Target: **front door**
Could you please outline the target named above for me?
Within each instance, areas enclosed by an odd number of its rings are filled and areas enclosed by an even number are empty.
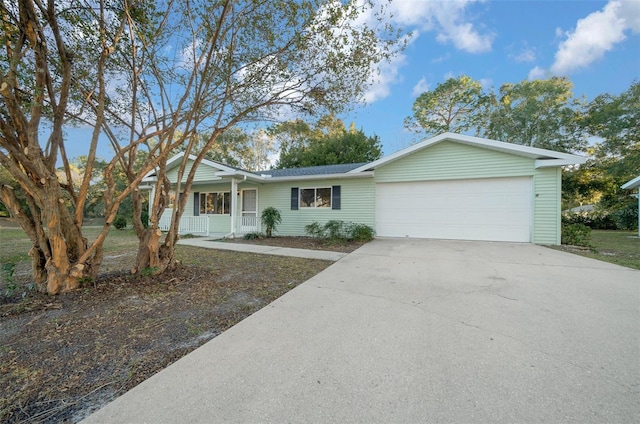
[[[258,231],[257,204],[257,189],[246,189],[241,191],[242,212],[240,228],[240,231],[245,232],[254,232]]]
[[[253,189],[242,190],[242,216],[257,216],[257,190]]]

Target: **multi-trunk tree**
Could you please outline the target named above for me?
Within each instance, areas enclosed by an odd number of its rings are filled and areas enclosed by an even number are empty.
[[[379,62],[391,57],[399,49],[398,34],[384,24],[383,11],[371,1],[270,0],[164,1],[72,1],[0,0],[2,48],[0,66],[0,164],[8,170],[25,195],[26,202],[19,202],[12,187],[3,184],[0,199],[33,241],[31,252],[34,279],[41,289],[53,294],[73,290],[82,278],[95,278],[102,260],[102,245],[124,199],[131,196],[133,202],[134,226],[140,244],[134,272],[146,269],[159,273],[175,266],[174,250],[179,223],[188,195],[176,203],[169,232],[162,235],[157,225],[168,201],[169,187],[165,163],[179,146],[196,157],[194,167],[187,167],[188,154],[177,169],[178,181],[175,191],[189,193],[196,169],[208,150],[231,128],[243,122],[269,121],[295,113],[319,114],[340,110],[361,98]],[[90,184],[98,144],[108,140],[115,153],[104,170],[106,224],[95,240],[89,241],[82,234],[83,210]],[[72,180],[64,129],[80,124],[93,128],[92,138],[87,141],[87,167],[79,185]],[[137,186],[147,174],[155,175],[155,195],[147,229],[141,223],[142,199]],[[117,192],[114,171],[126,175],[127,186]],[[136,162],[140,151],[146,151],[143,163]],[[197,140],[201,143],[199,152],[193,149]],[[196,136],[201,133],[209,135],[204,141]],[[59,167],[67,178],[58,177]]]

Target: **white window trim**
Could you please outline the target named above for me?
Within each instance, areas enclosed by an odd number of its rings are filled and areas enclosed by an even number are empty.
[[[299,210],[331,210],[332,208],[333,190],[333,186],[317,186],[315,187],[300,187],[298,194],[298,204]],[[328,206],[319,206],[315,205],[317,196],[317,189],[329,189],[330,192],[329,197],[329,202]],[[314,190],[314,206],[303,206],[302,199],[302,190]]]

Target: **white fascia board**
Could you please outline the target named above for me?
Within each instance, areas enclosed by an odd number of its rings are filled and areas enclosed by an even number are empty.
[[[260,182],[265,180],[265,177],[261,176],[248,172],[236,170],[232,169],[231,171],[224,171],[216,172],[215,175],[219,177],[242,177],[246,180],[249,179]]]
[[[535,169],[542,168],[555,167],[562,166],[578,164],[583,164],[587,158],[581,156],[571,155],[570,154],[571,158],[553,159],[539,159],[535,161]]]
[[[146,176],[141,180],[141,183],[154,183],[157,181],[157,177],[154,175]]]
[[[333,174],[310,175],[300,176],[295,176],[277,177],[265,178],[262,182],[271,183],[294,181],[322,180],[327,179],[337,179],[360,178],[368,178],[373,177],[374,174],[373,171],[366,171],[364,172],[360,172],[356,174],[347,173]]]
[[[621,186],[622,189],[631,189],[635,188],[640,187],[640,176],[639,176],[635,178]]]

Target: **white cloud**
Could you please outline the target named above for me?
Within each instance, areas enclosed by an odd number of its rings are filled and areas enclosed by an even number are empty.
[[[536,66],[532,69],[531,69],[528,75],[528,80],[531,80],[542,79],[546,76],[547,72],[546,70],[537,66]]]
[[[378,73],[373,75],[369,83],[369,88],[365,93],[363,97],[363,101],[369,104],[387,97],[391,94],[391,85],[398,81],[399,70],[406,62],[406,56],[403,54],[399,54],[393,58],[390,62],[384,62],[379,65]]]
[[[577,22],[575,30],[565,34],[566,40],[562,41],[555,56],[555,60],[551,68],[553,74],[565,74],[579,68],[585,67],[602,58],[606,52],[612,50],[615,45],[623,41],[626,37],[625,32],[629,30],[640,33],[640,1],[626,1],[612,0],[600,11],[594,12]]]
[[[405,39],[409,43],[415,42],[419,36],[424,36],[428,32],[436,32],[436,39],[443,43],[451,43],[458,49],[472,53],[479,53],[491,50],[495,34],[489,32],[481,33],[473,24],[467,16],[467,10],[470,5],[484,2],[480,0],[434,1],[410,0],[395,0],[389,4],[387,10],[388,22],[404,28],[407,34],[412,34]],[[393,58],[391,62],[381,64],[375,77],[371,79],[369,89],[362,98],[365,102],[370,103],[380,100],[390,95],[392,85],[400,80],[400,69],[407,63],[406,55],[401,54]],[[364,13],[357,18],[356,22],[369,23],[374,28],[377,24],[372,10],[376,9],[376,5],[372,8],[363,7]],[[435,62],[448,60],[451,55],[447,54],[439,58],[434,59]],[[386,4],[386,0],[373,0],[379,6]]]
[[[413,88],[412,93],[413,98],[418,96],[424,92],[428,91],[430,89],[430,85],[429,85],[426,80],[423,76]]]
[[[467,16],[467,8],[471,5],[482,1],[478,0],[438,1],[396,0],[390,4],[390,10],[393,15],[393,20],[403,26],[414,26],[425,31],[435,31],[437,41],[444,43],[452,43],[457,49],[472,53],[490,52],[495,35],[491,32],[480,32]]]
[[[519,63],[531,63],[535,61],[536,59],[536,53],[534,49],[532,48],[526,48],[523,50],[518,54],[514,56],[513,57],[514,60]]]
[[[365,93],[363,97],[363,101],[369,104],[387,97],[391,94],[391,85],[399,81],[399,71],[406,63],[406,55],[400,53],[395,56],[388,62],[383,62],[378,66],[377,73],[373,74],[369,82],[369,88]],[[414,32],[413,36],[405,36],[402,41],[409,45],[417,39],[417,32]]]

